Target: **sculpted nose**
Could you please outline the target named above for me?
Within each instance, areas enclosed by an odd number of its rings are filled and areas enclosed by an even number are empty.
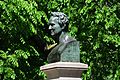
[[[50,24],[49,29],[52,29],[52,26]]]

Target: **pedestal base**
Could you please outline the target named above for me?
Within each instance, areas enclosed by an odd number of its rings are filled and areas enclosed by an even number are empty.
[[[54,79],[50,79],[51,80],[83,80],[81,78],[77,78],[67,77],[59,77],[61,78]],[[48,79],[48,80],[49,80],[49,79]]]
[[[55,62],[57,63],[53,63],[45,65],[40,67],[40,70],[44,71],[46,73],[48,80],[82,80],[81,77],[82,71],[87,70],[88,66],[89,65],[81,63],[67,62]]]

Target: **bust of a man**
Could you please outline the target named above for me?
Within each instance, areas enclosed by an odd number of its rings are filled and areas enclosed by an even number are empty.
[[[61,12],[53,12],[52,11],[51,16],[49,20],[49,24],[48,22],[50,32],[52,36],[53,36],[55,40],[58,44],[59,45],[55,46],[56,47],[52,49],[47,58],[48,62],[50,63],[62,61],[60,62],[80,62],[80,56],[79,43],[77,40],[72,37],[68,35],[67,30],[68,32],[68,27],[69,21],[67,15]]]

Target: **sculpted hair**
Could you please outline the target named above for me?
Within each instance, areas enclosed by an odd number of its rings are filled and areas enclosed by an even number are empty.
[[[58,22],[62,28],[63,27],[65,28],[62,30],[67,31],[68,31],[68,27],[69,23],[68,16],[65,14],[61,12],[53,12],[52,11],[51,16],[56,17],[58,17]]]

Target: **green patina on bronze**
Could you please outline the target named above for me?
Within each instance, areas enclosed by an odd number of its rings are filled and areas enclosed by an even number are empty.
[[[52,16],[50,17],[49,21],[48,25],[49,23],[49,29],[51,33],[51,34],[54,38],[57,43],[60,43],[54,48],[53,48],[49,54],[47,59],[49,63],[57,62],[61,61],[62,62],[80,62],[80,57],[79,42],[77,40],[67,34],[68,25],[69,23],[67,15],[63,14],[65,13],[59,12],[52,12]]]

